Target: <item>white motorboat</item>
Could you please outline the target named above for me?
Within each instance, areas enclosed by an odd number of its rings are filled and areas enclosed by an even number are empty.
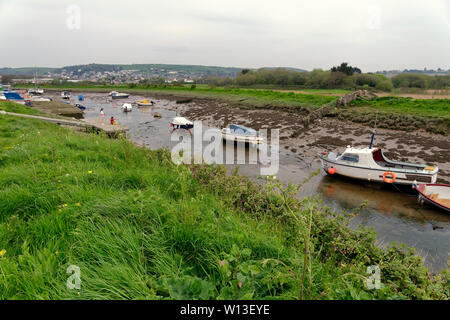
[[[123,112],[131,112],[132,110],[132,105],[130,103],[126,103],[122,105],[122,108]]]
[[[183,117],[176,117],[174,118],[173,118],[169,125],[173,130],[180,129],[184,129],[188,130],[193,128],[194,126],[193,122]]]
[[[111,99],[119,99],[128,98],[129,96],[129,94],[124,93],[120,93],[116,91],[112,91],[108,94],[113,98]]]
[[[71,97],[71,93],[67,91],[63,91],[62,93],[61,91],[61,98],[64,99],[70,99]]]
[[[437,178],[438,171],[438,167],[419,164],[392,161],[385,157],[381,148],[374,148],[352,147],[348,146],[343,153],[337,153],[325,151],[319,155],[324,171],[331,175],[335,174],[357,179],[378,182],[412,185],[414,183],[435,183]]]
[[[34,95],[42,95],[44,92],[44,90],[40,88],[31,88],[33,89],[29,89],[28,92],[29,94]]]
[[[223,128],[221,132],[223,140],[233,141],[237,142],[248,143],[254,145],[260,144],[264,141],[263,137],[258,134],[260,133],[253,129],[241,125],[231,124],[227,128]]]

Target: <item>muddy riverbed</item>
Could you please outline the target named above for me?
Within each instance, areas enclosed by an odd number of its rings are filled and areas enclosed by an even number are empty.
[[[192,120],[202,120],[204,125],[211,128],[221,128],[231,123],[241,124],[257,129],[280,129],[280,148],[279,169],[276,175],[281,181],[299,183],[303,181],[313,172],[320,169],[320,163],[316,155],[325,149],[342,151],[347,145],[369,145],[372,129],[355,123],[339,121],[333,118],[325,118],[313,124],[306,130],[302,127],[299,115],[271,110],[244,110],[230,107],[225,102],[202,99],[194,99],[191,103],[177,104],[174,97],[162,95],[146,97],[134,95],[126,99],[114,100],[108,99],[105,93],[83,93],[86,101],[80,102],[88,108],[84,113],[85,117],[99,117],[100,107],[104,108],[106,121],[112,116],[122,125],[129,128],[128,136],[133,142],[154,149],[165,147],[172,148],[177,142],[172,141],[169,129],[169,120],[178,115],[184,116]],[[302,196],[319,196],[325,204],[336,210],[351,210],[365,202],[367,203],[358,216],[351,221],[354,226],[361,224],[375,229],[378,235],[377,240],[380,245],[388,245],[393,241],[415,247],[432,271],[437,271],[447,268],[450,245],[450,215],[429,207],[422,207],[418,204],[416,195],[409,189],[397,190],[391,187],[328,176],[322,170],[315,176],[303,187]],[[383,148],[391,159],[438,165],[440,169],[439,181],[450,183],[450,138],[421,131],[409,133],[378,128],[375,143]],[[133,107],[133,112],[123,113],[120,107],[126,102],[133,102],[148,97],[155,102],[155,106],[143,108]],[[261,164],[245,164],[239,166],[239,173],[254,177],[260,174]],[[245,149],[247,156],[256,150]],[[154,113],[160,113],[161,118],[154,117]],[[53,98],[60,99],[55,92]],[[72,103],[77,103],[73,98]]]

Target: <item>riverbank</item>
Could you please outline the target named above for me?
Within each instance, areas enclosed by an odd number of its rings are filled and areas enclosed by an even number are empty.
[[[329,212],[316,200],[306,199],[299,202],[286,189],[280,194],[254,184],[242,176],[227,176],[222,167],[173,165],[168,151],[139,148],[125,140],[113,140],[100,135],[84,134],[35,120],[13,118],[0,114],[0,167],[0,211],[0,299],[36,299],[163,299],[296,299],[300,297],[316,299],[448,299],[449,295],[445,274],[434,278],[422,265],[422,259],[405,249],[393,247],[385,250],[375,246],[373,233],[362,228],[355,231],[348,228],[342,215]],[[66,286],[69,265],[77,265],[81,270],[81,290],[68,290]],[[373,290],[366,286],[367,266],[380,266],[382,288]],[[275,180],[268,185],[279,188]]]
[[[123,91],[132,94],[188,101],[193,99],[200,100],[208,100],[215,104],[224,104],[235,109],[256,110],[271,110],[287,112],[305,117],[326,104],[332,103],[340,96],[348,92],[340,90],[315,90],[305,91],[273,90],[240,88],[232,89],[223,87],[211,88],[203,86],[193,89],[183,86],[107,86],[98,85],[86,87],[74,84],[69,87],[48,86],[44,89],[52,91],[70,88],[75,91],[86,92],[109,92],[113,90]],[[416,130],[424,129],[429,132],[446,135],[450,134],[450,99],[417,99],[394,96],[398,93],[393,93],[391,97],[380,97],[370,101],[359,99],[344,107],[331,109],[327,116],[356,123],[362,123],[368,126],[386,128],[410,132]],[[436,95],[436,97],[447,97],[444,95]]]

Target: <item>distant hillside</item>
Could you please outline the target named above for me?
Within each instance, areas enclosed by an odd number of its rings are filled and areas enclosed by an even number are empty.
[[[88,64],[67,66],[60,68],[48,68],[40,67],[34,68],[30,67],[24,68],[0,68],[0,74],[20,76],[33,76],[35,72],[39,76],[44,76],[50,74],[48,73],[55,74],[69,73],[73,75],[79,75],[91,72],[91,73],[116,72],[120,71],[133,70],[142,74],[155,75],[162,75],[173,74],[190,75],[194,77],[205,77],[209,76],[220,77],[235,77],[243,68],[229,67],[190,65],[160,64],[93,64]],[[285,69],[302,72],[307,71],[302,69],[288,67],[283,69]],[[277,69],[274,67],[264,67],[263,69]]]
[[[142,73],[154,74],[162,72],[170,72],[186,74],[192,74],[198,76],[211,76],[222,77],[226,76],[233,77],[242,70],[240,68],[211,66],[191,65],[150,64],[87,64],[83,65],[66,66],[61,68],[0,68],[0,74],[17,75],[23,76],[27,75],[32,76],[35,72],[40,76],[46,75],[48,73],[67,73],[82,74],[88,72],[109,72],[125,70],[135,70]]]
[[[4,67],[6,68],[0,68],[0,74],[7,75],[28,76],[33,76],[36,72],[37,76],[42,76],[48,73],[49,72],[53,72],[59,68],[38,67],[28,67],[14,68],[10,68]]]

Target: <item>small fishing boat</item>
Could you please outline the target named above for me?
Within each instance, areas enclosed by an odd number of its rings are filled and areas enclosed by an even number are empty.
[[[44,92],[44,90],[40,88],[31,88],[33,89],[29,89],[28,92],[29,94],[34,95],[42,95]]]
[[[129,94],[124,93],[120,93],[116,91],[112,91],[108,94],[113,98],[111,99],[119,99],[128,98],[129,96]]]
[[[61,91],[61,98],[64,99],[70,99],[71,97],[71,93],[67,91],[63,91],[62,93]]]
[[[188,130],[193,128],[194,126],[193,122],[183,117],[176,117],[174,118],[173,118],[169,125],[173,130],[180,129],[184,129]]]
[[[450,212],[450,185],[444,184],[420,184],[416,185],[413,185],[413,188],[418,191],[419,195],[418,194],[418,199],[420,204],[427,203],[437,207],[445,211]]]
[[[81,110],[86,110],[86,107],[80,104],[75,104],[75,106]]]
[[[121,108],[122,108],[123,112],[131,112],[132,110],[132,105],[130,103],[126,103],[124,104],[123,104]]]
[[[142,100],[138,101],[135,103],[139,106],[150,106],[154,105],[154,102],[147,99]]]
[[[29,105],[30,104],[30,100],[29,99],[25,99],[19,92],[11,91],[7,90],[9,91],[4,91],[3,95],[4,93],[5,100],[25,105]]]
[[[238,142],[247,143],[254,145],[260,144],[264,141],[263,137],[258,134],[260,133],[253,129],[241,125],[231,124],[227,128],[223,128],[221,132],[223,140]]]
[[[78,101],[84,101],[84,96],[80,94],[79,96],[78,94]]]
[[[343,153],[338,153],[325,151],[319,154],[322,166],[326,173],[331,175],[335,174],[357,179],[378,182],[411,185],[415,182],[432,183],[436,182],[438,171],[438,167],[419,164],[392,161],[385,156],[380,148],[354,147],[347,146]]]
[[[52,99],[50,98],[48,98],[40,96],[31,96],[30,99],[31,101],[36,102],[45,102],[52,101]]]

